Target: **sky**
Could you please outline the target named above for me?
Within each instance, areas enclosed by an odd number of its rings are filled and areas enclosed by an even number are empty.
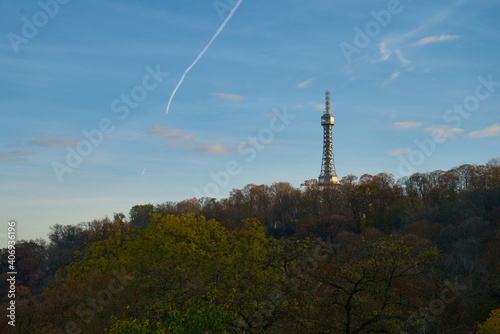
[[[0,222],[0,243],[5,242],[8,220],[17,220],[17,239],[47,238],[51,226],[73,224],[111,216],[116,212],[128,213],[132,205],[155,204],[203,196],[221,198],[248,184],[269,184],[284,181],[298,187],[306,180],[318,178],[322,155],[322,128],[319,120],[324,110],[325,90],[330,90],[335,125],[332,133],[337,177],[388,172],[398,178],[416,172],[447,170],[463,164],[486,164],[489,159],[500,156],[500,3],[495,0],[370,0],[348,1],[250,0],[142,1],[0,0]]]

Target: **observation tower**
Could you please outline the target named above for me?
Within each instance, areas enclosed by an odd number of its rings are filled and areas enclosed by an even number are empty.
[[[339,184],[338,178],[336,174],[333,151],[332,131],[334,123],[334,117],[331,113],[330,106],[330,92],[326,90],[326,104],[325,111],[321,118],[321,124],[323,127],[323,152],[321,172],[319,178],[319,185],[322,186],[335,184]]]

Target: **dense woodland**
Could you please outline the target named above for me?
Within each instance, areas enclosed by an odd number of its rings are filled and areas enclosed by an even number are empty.
[[[403,333],[500,333],[500,160],[492,159],[485,165],[463,165],[450,170],[415,174],[396,180],[388,174],[343,177],[339,185],[320,188],[316,180],[307,180],[298,189],[285,181],[268,185],[248,185],[243,189],[234,189],[225,199],[195,198],[176,203],[136,205],[130,210],[129,219],[122,213],[115,214],[113,219],[96,220],[76,225],[52,225],[48,242],[42,239],[18,242],[16,249],[17,272],[16,327],[12,330],[5,319],[0,322],[0,332],[41,333]],[[2,309],[7,312],[7,250],[3,248],[0,286]]]

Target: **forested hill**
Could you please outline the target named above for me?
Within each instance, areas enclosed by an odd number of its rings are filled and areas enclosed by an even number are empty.
[[[130,211],[128,221],[123,213],[115,214],[113,219],[96,220],[76,225],[52,225],[48,243],[42,239],[19,242],[16,246],[17,283],[16,290],[16,328],[11,328],[4,319],[0,324],[0,332],[37,333],[377,333],[500,333],[500,160],[496,158],[483,165],[463,165],[449,170],[415,174],[396,180],[388,174],[343,177],[339,185],[320,187],[316,180],[308,180],[297,189],[285,181],[268,185],[248,185],[242,189],[233,189],[227,199],[195,198],[176,203],[135,205]],[[2,309],[7,315],[8,249],[2,249],[1,285]]]

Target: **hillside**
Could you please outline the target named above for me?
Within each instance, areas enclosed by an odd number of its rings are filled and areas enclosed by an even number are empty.
[[[111,219],[96,220],[76,225],[53,225],[47,243],[43,239],[19,242],[16,246],[17,286],[15,330],[19,333],[220,333],[353,333],[498,333],[500,296],[500,161],[492,158],[485,166],[463,165],[449,170],[415,174],[398,180],[386,173],[357,177],[350,175],[342,178],[340,185],[320,188],[316,180],[306,180],[299,189],[285,182],[262,185],[251,184],[242,189],[233,189],[229,197],[223,199],[195,198],[176,203],[135,205],[130,211],[128,221],[123,213],[118,213]],[[7,308],[7,249],[2,249],[2,310]],[[2,323],[0,331],[7,332],[7,323]]]

